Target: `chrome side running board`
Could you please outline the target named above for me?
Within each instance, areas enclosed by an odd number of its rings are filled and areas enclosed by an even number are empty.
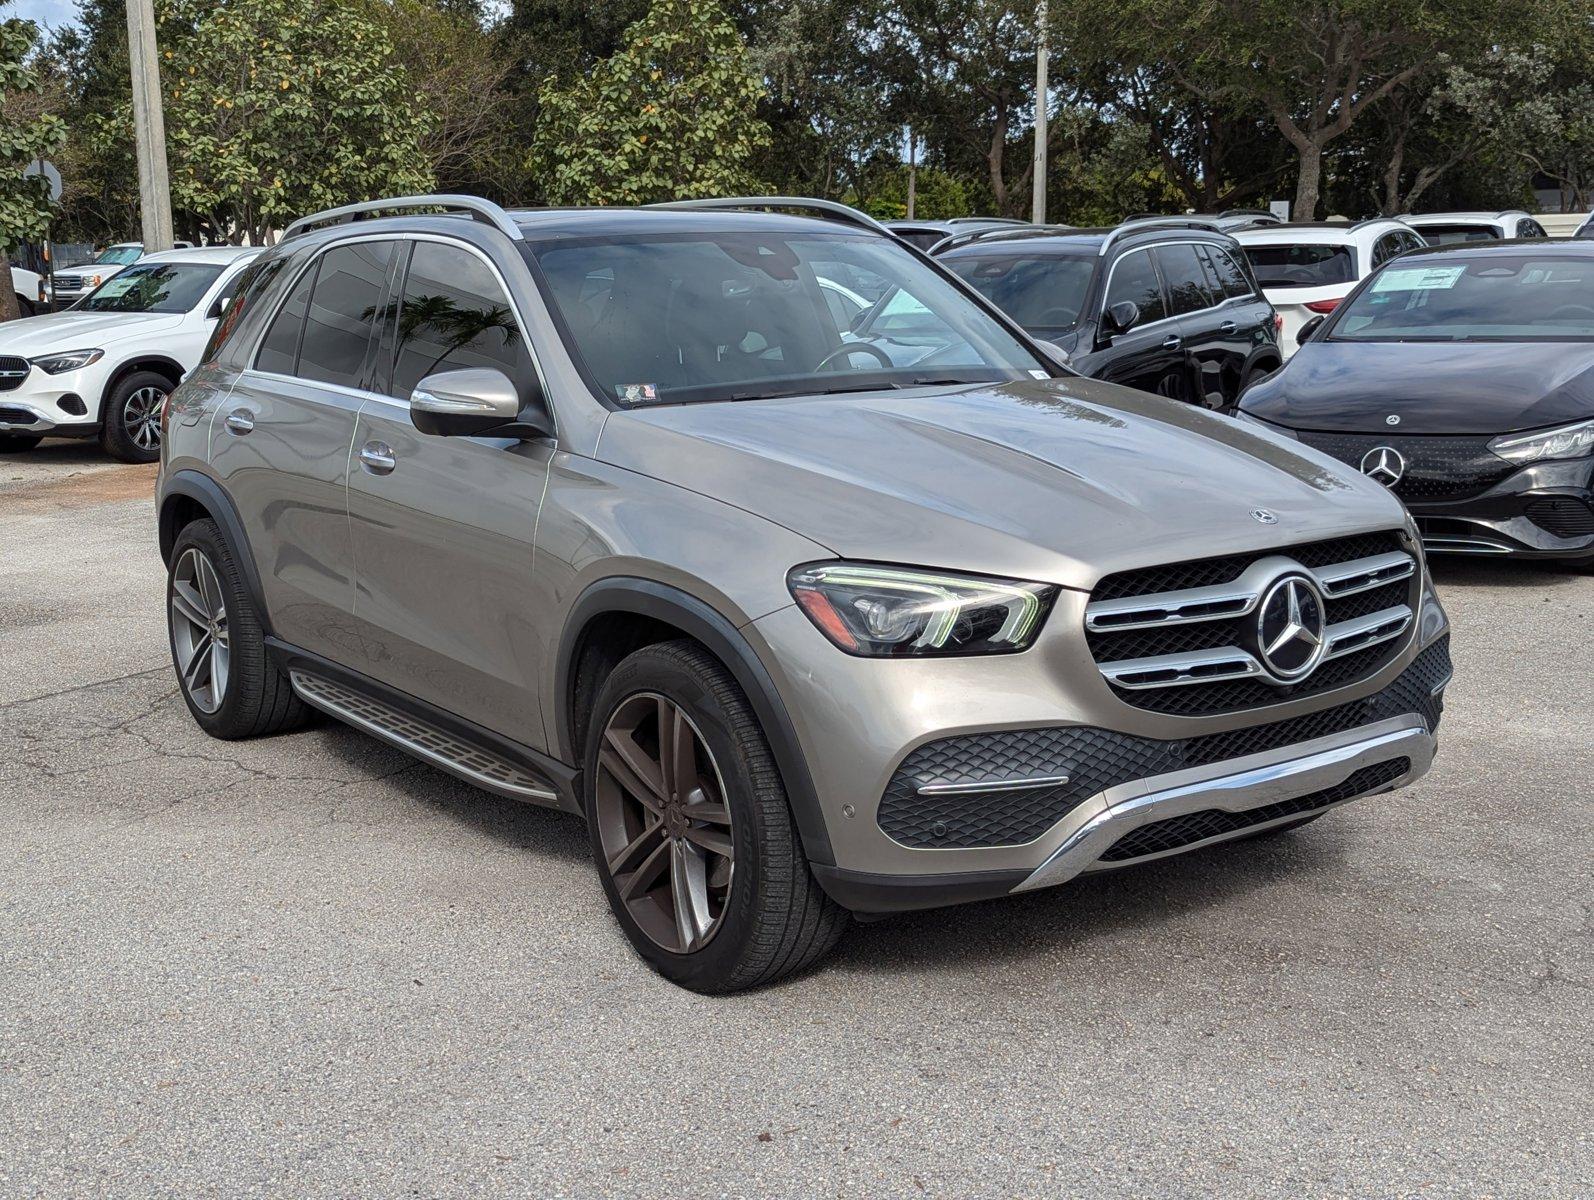
[[[558,791],[545,780],[516,763],[346,685],[303,670],[293,670],[289,676],[296,692],[306,703],[361,730],[374,735],[428,763],[484,789],[514,799],[561,808]]]

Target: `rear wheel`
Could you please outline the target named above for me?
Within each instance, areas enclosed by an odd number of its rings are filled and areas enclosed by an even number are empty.
[[[0,454],[19,453],[32,449],[40,443],[42,438],[36,435],[16,434],[0,434]]]
[[[153,372],[136,371],[119,381],[106,397],[100,441],[107,453],[121,461],[131,463],[157,462],[160,454],[162,409],[174,386],[169,379]]]
[[[727,993],[767,984],[810,966],[831,949],[847,927],[849,915],[826,896],[809,871],[780,777],[758,722],[737,684],[721,664],[694,642],[681,641],[645,647],[623,660],[601,687],[590,726],[586,756],[586,800],[593,853],[610,906],[635,950],[661,974],[679,985],[704,993]]]
[[[232,740],[283,732],[304,723],[310,711],[296,696],[288,679],[267,656],[261,619],[231,551],[214,522],[207,519],[191,522],[178,536],[172,551],[167,590],[170,647],[183,698],[195,720],[211,736]]]

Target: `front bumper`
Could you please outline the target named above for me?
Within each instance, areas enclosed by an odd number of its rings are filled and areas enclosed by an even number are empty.
[[[99,429],[99,398],[103,385],[103,372],[96,372],[93,368],[51,375],[34,366],[17,387],[0,392],[0,433],[30,434],[54,437],[89,437]]]
[[[1409,501],[1427,552],[1560,559],[1594,558],[1594,460],[1586,458],[1543,462],[1524,467],[1479,496],[1453,501]]]

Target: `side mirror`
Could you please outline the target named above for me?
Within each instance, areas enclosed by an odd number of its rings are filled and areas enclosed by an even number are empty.
[[[1323,324],[1327,318],[1323,315],[1318,315],[1305,322],[1297,333],[1295,338],[1297,346],[1304,345]]]
[[[206,314],[207,319],[214,320],[220,318],[230,305],[233,297],[226,295],[217,297]]]
[[[410,396],[411,421],[421,433],[438,436],[463,436],[486,435],[504,437],[535,438],[551,435],[552,429],[538,394],[523,406],[515,384],[505,373],[495,368],[468,368],[443,371],[422,378]]]
[[[1037,339],[1037,345],[1055,362],[1064,367],[1071,367],[1071,356],[1067,350],[1054,342]]]
[[[1122,301],[1110,306],[1105,313],[1109,333],[1120,334],[1128,331],[1138,323],[1141,315],[1138,305],[1131,301]]]

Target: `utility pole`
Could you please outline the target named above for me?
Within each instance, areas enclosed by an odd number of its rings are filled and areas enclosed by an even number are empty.
[[[916,139],[911,126],[907,126],[909,158],[908,162],[909,168],[907,192],[907,200],[906,219],[913,220],[916,216]]]
[[[1032,222],[1043,225],[1046,221],[1046,179],[1048,127],[1047,101],[1049,56],[1047,27],[1048,21],[1048,0],[1040,0],[1037,10],[1037,38],[1034,143],[1032,161]]]
[[[144,252],[148,253],[171,249],[174,240],[153,0],[126,0],[134,123]]]

